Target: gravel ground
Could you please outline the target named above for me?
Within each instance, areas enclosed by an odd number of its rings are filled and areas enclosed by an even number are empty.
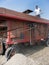
[[[0,65],[2,65],[6,63],[7,62],[5,56],[0,56]]]
[[[37,63],[35,63],[35,61],[33,59],[29,58],[22,54],[16,54],[6,63],[4,64],[7,65],[37,65]]]
[[[49,47],[41,46],[29,46],[31,47],[26,47],[21,50],[22,53],[29,58],[30,58],[35,61],[38,65],[49,65]],[[4,56],[0,56],[0,65],[6,62],[6,60]]]

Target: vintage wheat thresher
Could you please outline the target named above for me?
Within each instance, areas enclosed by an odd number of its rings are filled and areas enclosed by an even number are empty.
[[[39,45],[41,41],[44,42],[48,47],[49,45],[49,20],[44,19],[34,16],[33,16],[23,13],[18,12],[3,8],[0,8],[0,52],[2,55],[5,51],[5,46],[11,47],[12,46],[13,48],[13,44],[16,50],[16,46],[18,49],[17,44],[19,47],[21,43],[22,45],[25,44],[29,44],[27,45],[31,44],[29,45],[36,45],[34,44],[39,43]],[[10,52],[7,53],[7,54],[8,55]],[[10,49],[11,51],[11,48]]]

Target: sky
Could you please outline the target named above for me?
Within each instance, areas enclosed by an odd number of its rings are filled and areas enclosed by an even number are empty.
[[[37,5],[41,8],[42,12],[41,17],[44,18],[45,18],[49,20],[49,0],[0,0],[0,7],[2,7],[13,10],[20,12],[22,12],[28,9],[35,11],[34,10],[36,5]],[[35,16],[33,11],[30,15]]]

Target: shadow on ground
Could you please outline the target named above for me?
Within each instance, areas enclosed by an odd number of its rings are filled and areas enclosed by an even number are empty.
[[[22,47],[20,52],[27,56],[31,55],[45,48],[45,46],[43,45],[36,45],[34,46],[28,46]]]

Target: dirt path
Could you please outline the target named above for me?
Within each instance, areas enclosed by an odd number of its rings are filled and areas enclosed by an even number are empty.
[[[49,47],[41,46],[31,46],[29,47],[23,48],[21,52],[26,56],[31,58],[36,62],[37,62],[38,65],[49,65]],[[1,65],[1,63],[5,62],[5,57],[4,56],[0,56],[0,65]]]
[[[31,55],[29,57],[34,59],[35,62],[36,60],[39,65],[49,65],[49,47],[46,47],[42,49]]]

